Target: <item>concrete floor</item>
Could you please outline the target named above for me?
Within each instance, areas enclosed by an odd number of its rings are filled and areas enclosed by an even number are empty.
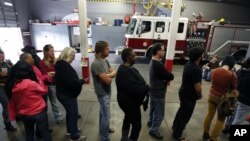
[[[99,105],[95,94],[93,89],[93,85],[92,84],[88,85],[84,85],[82,92],[78,99],[79,111],[82,117],[78,123],[78,127],[82,129],[81,134],[86,136],[88,141],[99,141],[100,137],[98,125],[99,113]],[[173,120],[179,105],[178,91],[181,83],[181,79],[183,68],[183,64],[174,64],[173,71],[175,78],[171,83],[167,90],[165,118],[161,125],[160,129],[160,133],[164,136],[164,141],[175,141],[172,137],[172,132],[171,128]],[[203,123],[205,115],[207,111],[207,98],[210,82],[203,81],[202,84],[203,98],[197,102],[195,110],[191,119],[184,131],[183,136],[187,137],[191,141],[202,141]],[[113,80],[112,87],[111,110],[111,120],[110,125],[115,129],[115,133],[110,134],[112,141],[119,141],[121,136],[121,129],[123,118],[123,113],[119,107],[117,103],[116,96],[116,86]],[[24,141],[24,129],[21,121],[14,124],[18,127],[18,132],[6,132],[3,125],[3,120],[1,115],[0,120],[0,141]],[[65,124],[65,120],[59,125],[56,124],[51,113],[51,109],[50,107],[48,113],[50,126],[53,131],[52,136],[54,141],[67,141],[70,139],[65,136],[66,130]],[[148,133],[149,130],[145,123],[147,123],[149,110],[145,111],[147,112],[142,111],[142,127],[140,135],[138,141],[155,141]],[[148,61],[143,58],[138,58],[138,63],[134,66],[139,70],[148,83],[149,78],[148,75]],[[109,58],[111,63],[112,67],[117,68],[121,62],[121,58],[113,54],[112,53]],[[73,63],[73,65],[78,72],[81,77],[81,72],[79,60],[80,60],[80,54],[77,54],[76,59]],[[227,141],[229,135],[221,134],[219,141]],[[60,104],[60,108],[65,117],[65,111]],[[93,54],[90,54],[90,61],[94,60],[93,59]]]

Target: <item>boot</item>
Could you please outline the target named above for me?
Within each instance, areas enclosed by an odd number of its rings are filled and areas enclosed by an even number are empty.
[[[5,129],[8,131],[16,131],[17,129],[9,122],[3,124],[5,124]]]
[[[128,134],[129,136],[129,129],[122,129],[122,136],[121,141],[129,141]]]
[[[222,133],[226,134],[230,133],[230,126],[229,125],[225,125],[224,130],[223,128]]]
[[[202,135],[203,140],[207,140],[210,139],[210,135],[208,133],[204,132],[203,133],[203,137]]]

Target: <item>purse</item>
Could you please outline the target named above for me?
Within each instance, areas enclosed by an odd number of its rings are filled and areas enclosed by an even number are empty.
[[[219,116],[221,116],[225,117],[230,116],[234,113],[237,107],[237,103],[238,91],[236,90],[232,90],[230,87],[226,94],[223,95],[219,104],[217,107],[217,111]],[[233,75],[232,76],[233,78]]]

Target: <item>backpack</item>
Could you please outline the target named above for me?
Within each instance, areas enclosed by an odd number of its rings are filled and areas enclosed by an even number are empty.
[[[226,116],[231,116],[235,111],[237,107],[237,98],[239,94],[240,93],[236,90],[229,87],[228,91],[221,97],[221,100],[217,108],[218,114],[219,116],[228,117]],[[232,73],[231,81],[234,77],[234,74]]]
[[[236,90],[228,90],[226,94],[222,96],[221,100],[217,108],[218,114],[219,116],[228,117],[226,116],[231,116],[235,111],[237,107],[237,101],[238,91]]]

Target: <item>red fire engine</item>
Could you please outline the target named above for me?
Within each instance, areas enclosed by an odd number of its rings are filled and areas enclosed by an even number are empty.
[[[187,59],[189,49],[195,46],[199,45],[204,48],[205,53],[203,59],[208,59],[209,55],[215,55],[222,57],[229,54],[234,56],[238,61],[242,61],[245,57],[249,46],[250,46],[250,26],[237,25],[231,24],[225,24],[223,25],[216,22],[203,21],[199,20],[191,21],[187,18],[180,18],[178,27],[175,51],[175,58],[183,59]],[[170,17],[163,17],[141,16],[133,16],[128,27],[127,32],[125,35],[125,42],[124,40],[125,47],[130,47],[134,49],[138,56],[146,56],[147,58],[151,58],[151,54],[150,47],[153,43],[162,43],[166,45],[171,34],[169,34],[171,21]]]

